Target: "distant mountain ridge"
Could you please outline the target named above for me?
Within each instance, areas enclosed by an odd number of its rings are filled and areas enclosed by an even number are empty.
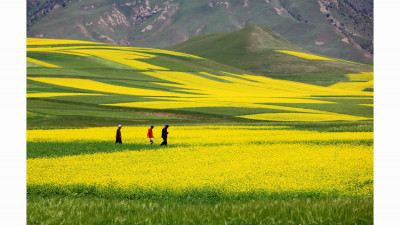
[[[284,38],[306,50],[316,53],[338,58],[360,62],[373,63],[373,0],[312,0],[308,1],[284,0],[227,0],[223,1],[173,0],[94,0],[89,2],[74,0],[27,0],[28,37],[58,38],[96,41],[121,45],[163,48],[180,43],[201,34],[208,34],[235,31],[251,25],[258,24],[266,26]]]

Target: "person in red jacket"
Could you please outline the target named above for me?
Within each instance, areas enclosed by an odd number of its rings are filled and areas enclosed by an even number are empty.
[[[153,133],[153,131],[152,131],[154,127],[152,125],[148,130],[147,137],[150,138],[150,144],[148,145],[152,145],[154,143],[153,138],[154,138]]]

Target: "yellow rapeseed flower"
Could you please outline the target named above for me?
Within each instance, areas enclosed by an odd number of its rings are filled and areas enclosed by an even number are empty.
[[[368,81],[373,80],[373,72],[360,72],[362,73],[354,74],[346,74],[346,75],[349,79],[351,81]]]
[[[362,91],[368,88],[372,88],[374,87],[374,83],[373,80],[369,80],[371,81],[361,82],[341,82],[331,85],[330,88],[339,89],[349,91]]]
[[[38,60],[28,57],[27,56],[27,61],[32,63],[46,67],[53,68],[60,68],[62,67],[52,64],[48,63]]]
[[[350,196],[371,196],[373,192],[373,148],[369,146],[342,144],[336,145],[282,144],[260,145],[256,144],[238,144],[233,145],[209,145],[185,147],[173,147],[165,149],[142,151],[129,151],[110,153],[101,153],[86,155],[69,156],[54,158],[27,159],[27,185],[52,185],[68,188],[67,185],[93,185],[99,188],[110,186],[128,191],[135,188],[141,188],[145,190],[170,190],[178,192],[185,190],[204,188],[211,188],[223,191],[228,194],[232,193],[260,191],[269,193],[284,192],[294,193],[306,191],[323,193],[327,194],[334,193]]]
[[[170,137],[172,143],[179,144],[190,144],[201,145],[206,140],[208,144],[213,144],[217,145],[224,144],[239,144],[260,142],[279,143],[289,143],[307,141],[346,141],[373,140],[373,132],[324,132],[312,131],[290,130],[283,126],[217,126],[175,126],[168,128],[175,134]],[[34,130],[27,130],[27,142],[73,142],[78,141],[82,142],[91,141],[114,141],[116,127],[99,127],[98,128],[68,129]],[[123,127],[123,137],[126,143],[146,143],[147,126]],[[155,137],[161,136],[161,126],[158,131],[156,127],[153,132]]]
[[[279,52],[291,55],[302,58],[306,59],[315,60],[321,60],[336,61],[336,60],[320,56],[310,54],[299,52],[292,51],[280,50],[276,50],[274,51]]]

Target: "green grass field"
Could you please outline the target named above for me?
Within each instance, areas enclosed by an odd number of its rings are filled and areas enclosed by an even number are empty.
[[[371,224],[373,216],[372,211],[374,201],[370,198],[361,198],[315,199],[311,198],[277,199],[223,201],[208,203],[197,203],[181,201],[139,199],[114,199],[87,197],[73,197],[56,195],[48,197],[44,197],[37,195],[28,196],[27,211],[28,224],[155,224]],[[335,215],[335,217],[330,217],[326,215]]]

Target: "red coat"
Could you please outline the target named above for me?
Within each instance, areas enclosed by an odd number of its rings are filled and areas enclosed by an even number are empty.
[[[148,129],[147,137],[150,138],[154,138],[153,133],[151,128]]]

